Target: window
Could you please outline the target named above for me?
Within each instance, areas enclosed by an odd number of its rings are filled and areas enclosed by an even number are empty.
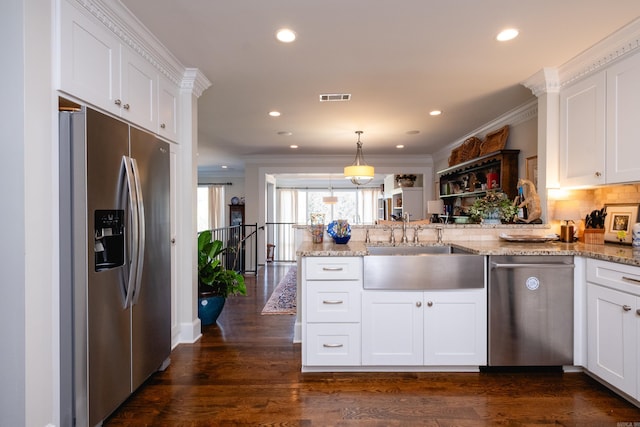
[[[224,187],[219,185],[205,185],[197,187],[197,232],[205,230],[224,227],[226,224],[224,199],[225,201],[225,194]]]

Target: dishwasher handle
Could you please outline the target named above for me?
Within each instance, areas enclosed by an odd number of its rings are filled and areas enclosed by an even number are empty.
[[[554,269],[573,268],[576,266],[572,263],[501,263],[491,262],[491,269],[506,269],[525,268],[548,269]]]

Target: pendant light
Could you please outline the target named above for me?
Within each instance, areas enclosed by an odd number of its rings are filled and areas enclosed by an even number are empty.
[[[358,185],[364,185],[370,182],[374,177],[374,167],[366,164],[362,152],[362,144],[360,140],[360,136],[364,131],[356,131],[357,136],[358,135],[356,156],[352,165],[344,167],[344,174],[345,178],[350,179],[353,184]]]
[[[339,198],[333,195],[332,182],[331,177],[332,179],[331,173],[329,177],[330,181],[329,189],[330,193],[330,196],[324,196],[322,199],[324,204],[337,204]]]

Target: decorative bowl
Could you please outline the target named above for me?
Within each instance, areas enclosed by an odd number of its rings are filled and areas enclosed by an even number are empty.
[[[413,187],[415,182],[415,180],[409,179],[399,179],[397,182],[400,187]]]
[[[341,221],[333,221],[328,224],[327,229],[327,233],[331,238],[340,237],[345,237],[345,234],[338,235],[341,228],[342,228],[341,233],[345,233],[344,221],[340,220]],[[350,236],[351,230],[349,225],[347,222],[346,227],[346,236]]]
[[[350,236],[337,236],[333,237],[335,244],[347,244],[350,239]]]

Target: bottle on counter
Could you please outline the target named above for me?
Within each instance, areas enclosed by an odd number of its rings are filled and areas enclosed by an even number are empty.
[[[517,218],[521,220],[526,220],[528,217],[528,211],[526,205],[524,204],[525,200],[525,199],[522,186],[518,187],[518,194],[514,203],[518,208],[517,214]]]

